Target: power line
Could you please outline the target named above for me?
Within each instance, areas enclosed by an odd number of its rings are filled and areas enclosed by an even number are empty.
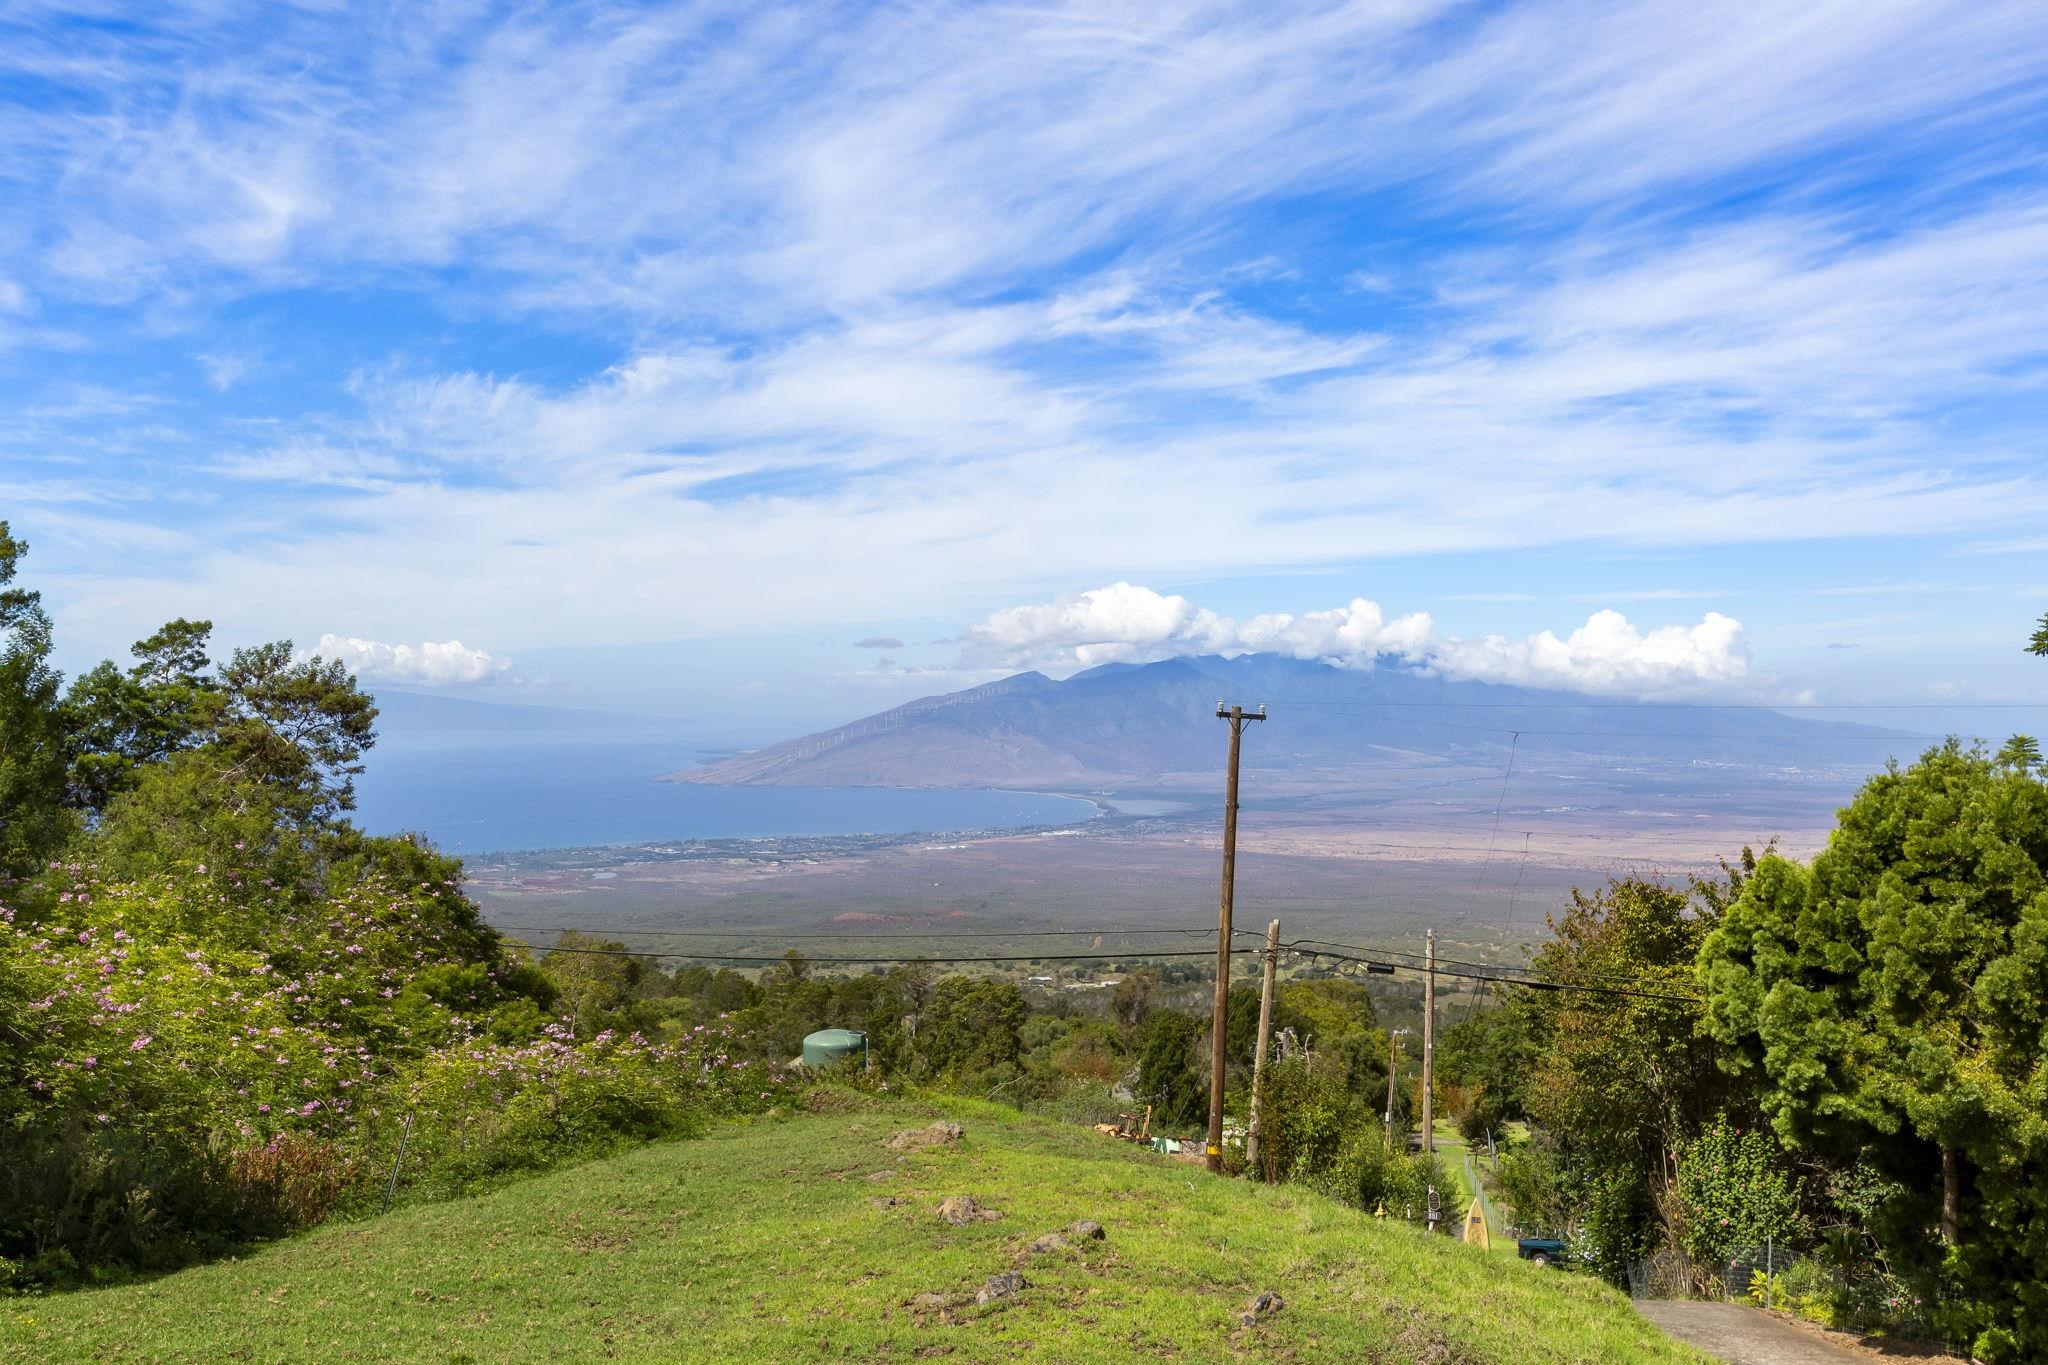
[[[1308,701],[1295,698],[1279,699],[1289,706],[1384,708],[1422,708],[1516,710],[1577,710],[1582,709],[1677,710],[1796,711],[1961,710],[2048,709],[2048,701],[1955,703],[1929,702],[1823,703],[1742,703],[1590,701],[1558,702],[1496,701],[1409,701],[1372,699]]]
[[[931,933],[773,933],[776,940],[908,940],[939,941],[982,938],[1019,939],[1035,937],[1061,937],[1157,934],[1207,934],[1209,930],[1164,927],[1151,929],[987,930],[936,931]],[[496,930],[543,933],[584,933],[599,936],[622,936],[627,935],[724,939],[755,937],[751,930],[683,929],[639,929],[595,928],[579,925],[521,925],[492,923],[488,926]]]
[[[1419,955],[1393,950],[1385,950],[1359,945],[1304,938],[1287,945],[1291,950],[1310,955],[1341,957],[1346,953],[1361,954],[1371,959],[1406,958],[1412,960],[1393,964],[1404,970],[1421,971],[1424,965],[1414,960]],[[1436,957],[1435,962],[1440,975],[1467,975],[1480,980],[1520,980],[1515,977],[1502,977],[1501,973],[1532,972],[1539,969],[1508,964],[1485,963]],[[1576,975],[1634,985],[1664,986],[1670,984],[1658,978],[1628,974],[1577,970]],[[1448,971],[1450,967],[1470,968],[1470,972]]]
[[[1210,958],[1214,950],[1204,949],[1192,951],[1145,952],[1141,955],[1130,951],[1059,954],[941,956],[861,956],[803,957],[806,966],[852,965],[939,965],[1007,962],[1100,961],[1129,957],[1160,958]],[[624,949],[552,948],[541,950],[545,955],[563,954],[662,959],[666,958],[754,965],[773,965],[786,960],[786,952],[743,955]],[[1231,948],[1232,955],[1254,955],[1258,950],[1250,948]]]
[[[1643,991],[1605,986],[1594,986],[1508,976],[1493,973],[1446,970],[1440,961],[1435,968],[1437,974],[1481,981],[1489,981],[1539,990],[1649,999],[1689,1004],[1701,1003],[1698,996]],[[1370,958],[1338,953],[1325,949],[1296,949],[1294,945],[1284,945],[1313,957],[1329,957],[1387,971],[1397,970],[1416,971],[1424,970],[1409,964],[1392,964]]]

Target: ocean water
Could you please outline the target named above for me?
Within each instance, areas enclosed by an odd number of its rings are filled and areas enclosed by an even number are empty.
[[[449,853],[468,854],[677,840],[810,835],[892,834],[1069,824],[1093,818],[1098,808],[1084,799],[1005,791],[870,788],[709,787],[655,780],[701,762],[701,738],[657,729],[556,734],[393,732],[389,725],[357,783],[357,823],[374,833],[422,832]]]

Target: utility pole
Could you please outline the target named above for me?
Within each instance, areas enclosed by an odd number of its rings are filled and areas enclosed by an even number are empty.
[[[1434,1153],[1433,1121],[1433,1067],[1436,934],[1431,929],[1426,937],[1421,1095],[1421,1124],[1424,1153]]]
[[[1403,1030],[1395,1030],[1389,1033],[1390,1049],[1385,1123],[1386,1143],[1391,1147],[1398,1058],[1399,1039],[1407,1031]]]
[[[1278,951],[1279,919],[1269,922],[1266,938],[1259,1022],[1255,1051],[1254,1072],[1247,1136],[1246,1158],[1248,1168],[1256,1171],[1261,1132],[1261,1090],[1266,1061],[1271,1023]]]
[[[1219,701],[1216,715],[1230,724],[1223,840],[1223,863],[1219,918],[1219,938],[1212,1028],[1210,1113],[1205,1156],[1207,1169],[1215,1174],[1222,1171],[1222,1129],[1224,1102],[1225,1054],[1229,980],[1229,961],[1234,893],[1235,853],[1241,739],[1245,722],[1265,720],[1264,708],[1249,714],[1240,705],[1227,708]]]

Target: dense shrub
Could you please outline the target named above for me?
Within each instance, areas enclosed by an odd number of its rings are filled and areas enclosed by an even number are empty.
[[[1679,1203],[1678,1234],[1681,1246],[1695,1261],[1714,1265],[1736,1251],[1763,1245],[1769,1240],[1782,1247],[1797,1239],[1803,1228],[1797,1183],[1784,1171],[1782,1149],[1768,1134],[1753,1128],[1743,1132],[1723,1119],[1679,1148],[1675,1193]]]
[[[104,878],[84,862],[53,864],[0,914],[0,1129],[8,1148],[0,1169],[0,1252],[19,1281],[41,1282],[172,1266],[311,1223],[377,1185],[403,1114],[417,1118],[405,1169],[432,1190],[451,1189],[628,1141],[690,1132],[711,1116],[765,1108],[790,1083],[775,1067],[739,1060],[730,1030],[704,1025],[665,1045],[607,1033],[578,1041],[544,1019],[550,984],[502,949],[447,879],[397,881],[392,858],[365,855],[330,863],[321,895],[275,886],[249,865],[196,865],[127,880]]]

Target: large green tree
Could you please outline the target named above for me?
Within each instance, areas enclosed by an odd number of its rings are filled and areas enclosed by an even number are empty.
[[[1781,1140],[1837,1163],[1862,1161],[1897,1183],[1880,1219],[1892,1264],[1945,1291],[1951,1332],[1969,1336],[1980,1359],[2048,1358],[2048,1036],[2048,789],[2026,764],[1997,761],[1952,740],[1903,769],[1894,764],[1864,787],[1811,867],[1766,857],[1702,948],[1699,973],[1710,994],[1710,1027],[1733,1050],[1730,1063],[1762,1077],[1764,1106]]]
[[[8,523],[0,520],[0,881],[25,876],[63,843],[73,825],[64,804],[66,746],[59,706],[60,675],[49,665],[53,629],[37,593],[13,585],[21,558],[28,552],[27,544],[12,537]]]
[[[1711,885],[1690,891],[1643,879],[1618,879],[1596,894],[1574,893],[1570,908],[1552,920],[1553,937],[1532,958],[1539,976],[1561,989],[1530,993],[1514,1007],[1529,1016],[1518,1049],[1536,1048],[1536,1061],[1521,1094],[1524,1111],[1555,1138],[1563,1172],[1580,1192],[1580,1222],[1600,1270],[1618,1276],[1630,1260],[1650,1250],[1674,1207],[1673,1190],[1682,1144],[1731,1102],[1731,1083],[1716,1068],[1714,1043],[1701,1035],[1702,1008],[1692,975],[1699,946],[1713,925],[1723,890]]]

